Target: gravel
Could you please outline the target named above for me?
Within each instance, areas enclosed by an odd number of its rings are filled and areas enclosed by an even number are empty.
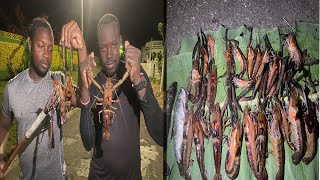
[[[245,25],[249,27],[266,28],[281,27],[288,27],[287,21],[292,26],[294,26],[295,22],[301,21],[319,24],[319,0],[294,0],[288,1],[280,0],[263,0],[259,1],[253,0],[241,0],[237,1],[227,0],[201,1],[193,0],[167,0],[167,19],[166,34],[167,58],[176,55],[181,44],[181,40],[188,35],[195,36],[201,27],[204,31],[211,30],[217,30],[220,24],[226,28],[231,29],[235,29],[242,25]]]

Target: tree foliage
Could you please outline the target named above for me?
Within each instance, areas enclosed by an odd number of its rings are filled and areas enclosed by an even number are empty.
[[[165,26],[163,22],[159,22],[158,25],[158,29],[157,27],[158,32],[160,35],[164,43],[164,36]]]

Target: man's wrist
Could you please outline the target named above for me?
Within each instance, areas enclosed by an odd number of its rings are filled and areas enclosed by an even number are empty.
[[[141,81],[141,77],[139,73],[139,76],[135,78],[135,80],[131,83],[135,86],[137,86]]]
[[[78,50],[79,56],[79,60],[80,62],[84,61],[87,57],[87,50],[86,45],[84,39],[83,41],[83,47],[82,48]]]
[[[81,96],[80,101],[82,104],[87,104],[85,103],[90,101],[90,96],[89,89],[87,88],[82,88]]]
[[[137,92],[147,87],[147,82],[146,78],[145,78],[143,73],[140,73],[140,75],[139,82],[134,84],[133,82],[132,86]]]
[[[90,100],[90,95],[88,99],[89,100],[83,101],[82,98],[80,100],[81,104],[85,106],[87,106],[89,104]]]

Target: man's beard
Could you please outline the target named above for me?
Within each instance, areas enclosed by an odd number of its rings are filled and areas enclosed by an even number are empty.
[[[30,62],[31,67],[37,75],[41,77],[45,77],[46,76],[48,71],[49,71],[49,69],[44,71],[42,71],[34,64],[34,60],[32,58],[31,60],[31,64]]]
[[[111,70],[106,68],[106,67],[103,63],[103,73],[104,73],[106,77],[114,77],[119,69],[119,62],[120,61],[116,62],[114,66],[114,71],[113,69]]]

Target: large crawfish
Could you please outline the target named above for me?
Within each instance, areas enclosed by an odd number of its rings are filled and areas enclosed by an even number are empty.
[[[103,99],[101,98],[95,97],[97,98],[97,102],[96,105],[98,105],[102,106],[102,110],[100,110],[98,114],[100,119],[100,115],[102,112],[104,124],[104,128],[103,139],[107,141],[110,137],[110,133],[108,131],[111,124],[111,116],[114,115],[114,111],[110,110],[112,109],[116,110],[116,108],[112,106],[112,103],[115,102],[119,102],[119,100],[113,100],[112,97],[112,93],[114,90],[111,78],[107,78],[105,86],[103,92]],[[100,124],[101,122],[99,118]]]
[[[269,134],[270,142],[272,146],[272,153],[274,157],[276,164],[277,173],[276,176],[276,180],[281,180],[283,179],[284,169],[284,155],[283,140],[281,136],[280,130],[279,123],[280,122],[275,119],[272,119],[270,123]]]
[[[239,120],[235,122],[234,122],[232,126],[228,140],[229,144],[229,150],[228,148],[225,164],[225,168],[227,176],[232,179],[235,179],[238,175],[240,168],[241,144],[242,146],[242,128]]]
[[[256,79],[256,75],[261,64],[262,58],[262,56],[261,51],[259,46],[257,46],[255,51],[256,55],[255,61],[253,69],[252,77]]]
[[[238,42],[234,40],[231,40],[235,42],[235,46],[231,49],[233,49],[233,56],[236,57],[237,61],[238,60],[240,64],[240,70],[239,77],[241,78],[244,74],[246,72],[247,66],[247,61],[243,54],[241,50],[238,46]]]
[[[221,180],[222,178],[220,171],[221,164],[222,144],[222,136],[223,132],[222,127],[222,120],[220,107],[218,103],[210,109],[210,112],[212,115],[211,132],[213,140],[213,150],[215,169],[215,173],[214,180]]]
[[[289,119],[291,130],[292,135],[293,133],[295,151],[294,152],[292,156],[292,158],[293,164],[297,165],[300,161],[302,157],[303,148],[302,131],[301,122],[298,116],[299,111],[297,102],[298,100],[298,96],[296,91],[294,87],[292,87],[290,91],[290,99],[288,111],[289,115]]]
[[[257,153],[256,144],[256,132],[254,123],[251,115],[249,111],[247,106],[246,106],[243,113],[243,117],[244,131],[246,148],[248,160],[250,167],[257,179],[261,180],[263,179],[261,175],[258,171]]]
[[[63,66],[64,74],[66,78],[64,85],[64,90],[65,98],[64,102],[65,104],[66,110],[63,111],[69,111],[71,106],[71,101],[72,97],[75,93],[76,86],[74,85],[73,84],[72,76],[73,66],[73,54],[72,45],[70,48],[70,75],[68,76],[66,72],[66,56],[65,58],[66,52],[64,44],[62,47],[62,56]]]
[[[309,164],[314,158],[316,154],[316,143],[318,136],[319,127],[319,123],[317,118],[317,114],[319,114],[318,110],[317,109],[318,105],[314,102],[312,101],[308,98],[307,100],[308,106],[307,110],[303,112],[303,118],[305,126],[306,138],[306,152],[302,160],[305,164]],[[309,88],[306,87],[305,91],[308,91],[306,94],[310,94],[309,93]],[[306,109],[305,107],[304,111]]]
[[[247,70],[248,78],[251,79],[253,78],[253,72],[255,61],[255,53],[252,47],[250,46],[248,46],[247,51]]]
[[[67,76],[65,90],[65,101],[66,99],[67,110],[70,110],[72,95],[74,94],[75,90],[75,86],[73,84],[72,76]]]
[[[257,149],[258,165],[258,169],[259,173],[263,176],[263,179],[268,179],[268,175],[265,167],[266,159],[267,140],[267,127],[265,114],[264,107],[262,104],[259,104],[259,108],[256,115],[257,125],[257,137],[256,141]]]
[[[56,96],[58,96],[60,100],[59,101],[59,107],[60,111],[61,123],[62,124],[66,122],[66,107],[65,96],[65,92],[64,92],[61,84],[59,80],[55,79],[53,79],[54,90],[56,94]]]
[[[59,104],[56,105],[59,105],[60,117],[60,123],[63,124],[65,123],[67,118],[66,115],[66,108],[65,93],[62,87],[61,82],[57,79],[55,79],[52,75],[52,80],[54,88],[54,95],[53,99],[57,99]],[[54,139],[53,130],[53,125],[52,118],[50,121],[50,125],[48,133],[49,133],[49,146],[50,148],[54,148],[54,142],[53,137]]]
[[[270,56],[269,51],[270,50],[266,49],[260,65],[257,71],[256,76],[256,77],[260,77],[258,76],[262,75],[262,73],[264,69],[266,64],[269,63],[270,59]]]
[[[193,50],[192,57],[192,67],[191,74],[188,80],[187,90],[189,98],[188,99],[192,102],[194,103],[199,101],[200,97],[201,85],[201,80],[200,82],[201,77],[200,68],[200,64],[201,52],[200,54],[201,46],[200,42],[201,43],[200,37],[198,34],[198,40]]]
[[[107,77],[105,85],[102,87],[94,80],[92,71],[88,69],[86,73],[88,77],[92,82],[103,94],[103,98],[96,97],[97,101],[95,105],[102,106],[102,110],[100,110],[98,114],[100,123],[101,123],[100,119],[100,115],[102,112],[104,124],[104,128],[103,139],[106,141],[108,141],[110,137],[110,133],[108,131],[111,124],[111,119],[114,114],[115,114],[113,110],[111,109],[116,110],[116,108],[112,106],[112,103],[117,102],[119,102],[119,100],[114,100],[112,99],[112,95],[113,91],[122,84],[129,75],[131,70],[131,66],[127,66],[127,70],[124,74],[122,78],[116,83],[113,86],[112,79],[108,77]],[[89,57],[89,60],[93,61],[93,58]]]
[[[309,105],[309,111],[307,112],[303,115],[303,119],[305,122],[306,141],[306,153],[302,159],[303,162],[308,165],[314,158],[316,154],[316,131],[319,126],[319,125],[317,122],[317,115],[316,117],[317,112],[315,111],[315,107],[312,108],[311,109]],[[313,124],[314,123],[316,124]]]
[[[293,34],[294,33],[290,33],[286,35],[285,36],[285,46],[288,48],[291,60],[291,64],[292,64],[294,69],[297,70],[301,70],[303,66],[304,60],[305,58],[306,60],[306,50],[302,55],[301,51],[298,46],[295,38]]]
[[[279,58],[275,57],[271,62],[271,63],[270,67],[271,66],[269,70],[267,82],[267,92],[269,92],[274,84],[275,84],[278,77],[279,71]]]
[[[194,141],[196,148],[196,155],[199,166],[199,167],[201,174],[203,180],[207,180],[207,172],[205,171],[204,158],[204,147],[203,143],[204,139],[203,134],[201,130],[200,124],[199,120],[195,119],[194,119],[192,123],[193,135]],[[193,117],[194,118],[196,118],[194,114]]]
[[[295,150],[294,144],[291,142],[289,130],[289,125],[287,119],[287,114],[278,98],[274,96],[273,95],[274,104],[275,108],[280,110],[281,116],[280,127],[282,134],[284,138],[287,142],[290,149]]]
[[[218,83],[217,70],[215,63],[214,56],[214,40],[212,36],[208,36],[208,43],[210,54],[210,61],[208,71],[209,69],[208,77],[207,94],[207,106],[213,105],[216,97],[217,87]]]
[[[232,53],[232,45],[230,41],[228,40],[226,44],[226,50],[224,54],[224,59],[226,63],[226,72],[225,83],[227,90],[227,95],[225,103],[223,106],[222,111],[222,116],[224,116],[224,113],[228,105],[230,110],[232,114],[232,122],[237,121],[238,117],[237,116],[237,110],[236,103],[238,103],[233,101],[237,100],[235,98],[235,88],[232,82],[233,78],[235,74],[235,64]],[[234,117],[233,115],[234,113]]]

